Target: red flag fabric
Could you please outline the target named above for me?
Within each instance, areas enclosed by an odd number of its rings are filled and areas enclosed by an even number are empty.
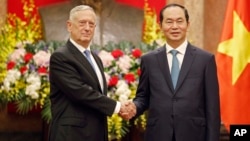
[[[221,111],[221,115],[222,121],[228,131],[230,130],[229,127],[233,124],[250,124],[250,110],[249,106],[250,100],[250,41],[250,15],[249,17],[250,1],[248,0],[228,0],[228,4],[223,27],[221,39],[216,57],[217,64],[218,70],[218,75],[220,87]]]
[[[22,0],[8,0],[7,3],[7,12],[9,13],[13,13],[14,15],[14,13],[19,17],[24,20],[25,19],[23,13],[24,11],[23,10],[24,2],[31,3],[30,1],[33,1],[34,2],[34,6],[37,8],[41,6],[50,5],[48,4],[53,4],[61,2],[66,2],[71,0],[26,0],[28,1]]]
[[[125,4],[138,8],[143,9],[144,7],[144,5],[145,1],[147,1],[150,7],[155,9],[156,13],[159,14],[161,8],[166,5],[167,1],[168,0],[116,0],[116,2],[122,3]]]

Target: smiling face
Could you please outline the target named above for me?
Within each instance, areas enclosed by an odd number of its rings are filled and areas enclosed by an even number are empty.
[[[88,47],[94,35],[94,33],[96,25],[96,17],[95,12],[89,9],[85,9],[85,10],[78,11],[73,14],[70,20],[68,20],[67,24],[67,28],[70,34],[70,37],[77,43],[83,46],[84,47]]]
[[[161,23],[161,29],[165,36],[168,44],[173,47],[175,48],[177,47],[185,41],[186,37],[186,33],[189,26],[189,22],[186,20],[184,10],[181,8],[177,6],[173,6],[165,9],[162,14],[163,18],[162,22]]]

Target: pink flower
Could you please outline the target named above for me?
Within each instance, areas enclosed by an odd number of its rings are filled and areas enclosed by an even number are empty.
[[[36,65],[41,66],[48,67],[49,63],[49,61],[51,54],[44,51],[41,51],[41,50],[37,52],[33,57],[34,61]]]
[[[125,56],[120,57],[118,61],[117,60],[117,64],[123,73],[127,73],[128,72],[130,67],[132,66],[131,63],[132,59],[127,55],[123,55]]]
[[[101,59],[103,63],[104,67],[110,67],[108,66],[112,65],[112,61],[114,61],[114,57],[111,55],[112,54],[106,51],[102,50],[103,51],[100,51],[98,55]]]
[[[15,50],[13,50],[15,51],[11,54],[9,59],[11,60],[9,61],[14,61],[15,62],[19,60],[24,56],[26,52],[24,48],[20,48]]]

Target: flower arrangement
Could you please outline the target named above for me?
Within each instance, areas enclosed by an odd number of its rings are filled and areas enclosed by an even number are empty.
[[[6,71],[7,72],[4,79],[0,84],[0,100],[2,104],[14,103],[17,107],[17,112],[21,114],[26,114],[35,107],[41,108],[41,111],[42,118],[48,122],[51,120],[51,113],[49,95],[49,90],[48,69],[50,56],[55,49],[63,45],[65,42],[48,42],[40,41],[36,43],[31,43],[27,42],[23,44],[19,44],[13,52],[9,56],[7,60]],[[116,43],[110,42],[103,47],[96,45],[92,45],[91,47],[99,56],[103,61],[106,79],[108,86],[108,96],[122,102],[134,98],[140,74],[140,70],[139,66],[140,62],[140,58],[143,53],[156,48],[156,44],[152,45],[141,43],[137,46],[135,46],[130,42],[123,41],[125,42]],[[110,141],[112,139],[120,139],[128,133],[131,125],[144,129],[146,122],[145,114],[141,116],[134,121],[132,123],[124,120],[116,114],[108,118],[108,128]]]
[[[3,103],[14,103],[17,107],[17,112],[21,114],[26,114],[35,107],[43,109],[42,117],[48,121],[51,119],[50,110],[50,105],[48,96],[49,94],[49,88],[48,71],[50,55],[57,47],[61,46],[62,42],[49,42],[45,43],[44,41],[40,41],[34,44],[28,43],[18,45],[14,51],[9,55],[6,68],[7,72],[5,78],[1,84],[0,95],[0,101],[6,101]]]
[[[8,13],[7,18],[4,25],[0,28],[0,48],[1,52],[0,57],[0,82],[1,86],[5,78],[7,71],[6,67],[6,63],[8,59],[9,54],[12,53],[15,48],[19,46],[23,45],[27,43],[32,43],[36,42],[42,38],[42,34],[41,21],[35,13],[36,8],[35,10],[34,0],[30,0],[26,1],[23,1],[23,19],[17,16],[16,14]],[[4,108],[7,103],[6,104],[7,101],[0,94],[0,109]]]
[[[108,86],[108,96],[118,101],[122,102],[133,99],[135,96],[140,74],[141,73],[140,66],[140,56],[152,49],[156,48],[157,44],[147,45],[149,44],[142,43],[135,47],[131,42],[124,41],[117,44],[110,42],[99,51],[97,53],[103,62],[106,79]],[[129,128],[132,124],[139,128],[145,129],[146,121],[145,113],[139,117],[135,120],[131,122],[124,120],[116,114],[115,114],[108,118],[108,122],[109,126],[108,128],[109,134],[109,138],[111,139],[113,138],[120,139],[124,136],[129,132]],[[96,47],[91,46],[95,49]]]

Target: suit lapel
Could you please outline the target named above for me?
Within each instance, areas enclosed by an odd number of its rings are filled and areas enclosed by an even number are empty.
[[[81,52],[69,41],[68,40],[67,45],[68,49],[72,52],[73,56],[81,63],[79,64],[82,64],[84,68],[86,68],[88,72],[89,72],[93,79],[94,80],[99,84],[100,91],[101,89],[100,85],[98,79],[98,78],[95,72],[95,71],[91,65]]]
[[[164,46],[160,48],[159,48],[156,53],[155,55],[156,55],[159,65],[161,71],[162,71],[164,78],[167,83],[170,89],[171,88],[173,90],[172,82],[170,74],[169,65],[167,60],[166,47]]]
[[[176,87],[175,91],[177,91],[179,87],[180,87],[189,71],[191,66],[192,66],[193,61],[195,57],[195,48],[192,47],[192,45],[188,44],[185,54],[181,68],[179,76]]]
[[[103,90],[104,88],[103,93],[106,94],[107,92],[107,86],[106,79],[104,73],[104,69],[101,61],[95,53],[91,52],[100,70],[103,80],[103,88],[104,86]],[[101,90],[101,86],[99,84],[99,86]]]

